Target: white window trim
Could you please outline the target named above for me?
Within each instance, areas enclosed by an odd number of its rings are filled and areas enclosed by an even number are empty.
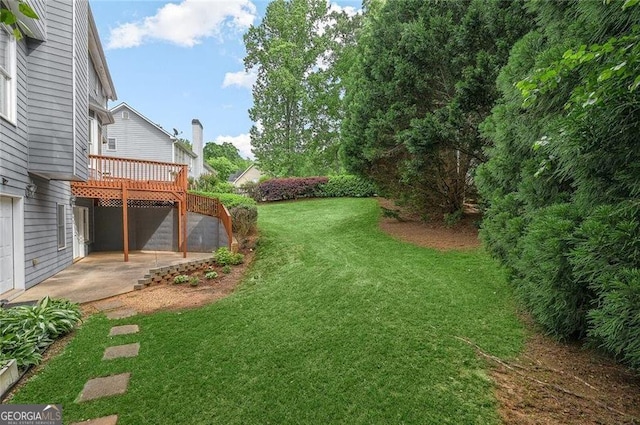
[[[117,138],[115,137],[107,137],[107,143],[106,150],[109,151],[117,151]],[[114,141],[114,147],[113,149],[109,148],[109,141],[112,140]]]
[[[67,229],[66,208],[65,204],[58,203],[56,206],[56,230],[58,250],[59,251],[66,249],[67,245],[66,237]],[[63,235],[62,246],[60,239],[60,214],[61,208],[62,206],[62,221]]]
[[[9,56],[9,69],[0,68],[0,74],[4,75],[8,80],[8,110],[5,114],[0,110],[0,117],[16,126],[17,91],[16,87],[17,85],[16,78],[17,80],[17,49],[16,40],[11,29],[4,25],[0,25],[0,31],[4,31],[9,37],[9,44],[8,48]]]

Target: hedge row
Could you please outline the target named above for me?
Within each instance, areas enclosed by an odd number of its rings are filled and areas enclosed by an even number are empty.
[[[359,177],[350,175],[338,175],[340,176],[318,177],[300,177],[272,179],[259,183],[248,184],[243,187],[247,194],[257,200],[263,202],[287,200],[306,198],[343,197],[366,197],[373,196],[376,191],[373,184]]]

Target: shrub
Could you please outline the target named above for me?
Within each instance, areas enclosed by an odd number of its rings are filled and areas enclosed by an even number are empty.
[[[259,187],[260,183],[252,182],[246,182],[239,188],[239,192],[246,196],[258,201],[260,200],[260,194]]]
[[[232,227],[233,233],[242,236],[247,236],[255,230],[257,226],[258,211],[256,206],[237,206],[229,209],[230,214],[232,218]]]
[[[203,174],[197,179],[189,178],[189,189],[196,191],[214,191],[217,186],[221,183],[218,177],[214,174]]]
[[[516,285],[516,292],[537,321],[549,333],[560,338],[580,337],[586,333],[587,312],[592,296],[586,284],[576,279],[568,256],[575,243],[575,233],[581,217],[573,204],[557,204],[552,206],[538,210],[519,242],[522,256],[516,264],[513,279]]]
[[[191,193],[212,198],[217,198],[224,205],[229,209],[238,206],[255,206],[257,205],[256,201],[252,199],[245,196],[229,193],[216,193],[212,192],[192,191],[189,192]]]
[[[223,267],[222,266],[222,271],[224,274],[228,274],[231,273],[231,266],[227,265]]]
[[[41,361],[42,353],[55,339],[69,332],[80,321],[81,315],[79,306],[66,300],[45,297],[34,306],[22,306],[5,309],[0,309],[0,321],[2,325],[0,329],[0,366],[10,359],[15,358],[18,366],[23,367],[37,364]]]
[[[218,277],[218,273],[214,271],[210,271],[205,273],[205,278],[209,280],[210,280],[214,279]]]
[[[214,256],[214,260],[219,266],[237,265],[241,264],[244,260],[244,255],[240,253],[232,253],[227,247],[222,247],[215,251]]]
[[[327,183],[328,177],[303,177],[301,178],[285,178],[271,179],[264,182],[259,185],[259,199],[262,201],[272,201],[289,200],[313,197],[319,193],[319,185]]]
[[[571,260],[576,278],[589,284],[595,298],[592,309],[588,313],[589,328],[588,335],[592,341],[636,369],[640,369],[640,291],[640,204],[636,201],[627,201],[616,205],[607,205],[596,208],[583,223],[578,232],[576,248],[571,253]]]
[[[190,286],[198,286],[199,282],[199,278],[196,276],[192,276],[189,280],[189,281]]]
[[[186,283],[188,280],[189,282],[189,276],[185,275],[176,275],[173,280],[174,284],[179,284]]]
[[[319,185],[318,191],[316,195],[318,197],[367,197],[374,196],[376,189],[374,185],[369,181],[358,176],[350,175],[339,175],[335,176],[329,176],[328,181]]]
[[[219,193],[235,193],[235,187],[232,183],[228,182],[218,182],[213,188],[210,192]]]
[[[463,214],[463,210],[456,210],[455,212],[451,213],[445,213],[444,216],[444,222],[446,227],[454,227],[455,225],[459,223],[462,218]]]

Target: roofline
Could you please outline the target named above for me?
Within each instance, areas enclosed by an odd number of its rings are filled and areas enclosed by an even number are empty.
[[[193,158],[197,158],[198,155],[190,149],[183,143],[176,139],[174,139],[173,142],[175,145],[179,147],[184,151],[190,156]]]
[[[115,88],[108,66],[102,45],[100,40],[99,35],[90,5],[87,5],[88,9],[89,33],[89,53],[101,83],[106,92],[107,98],[113,100],[117,99]]]
[[[176,140],[176,137],[165,130],[135,109],[125,102],[122,102],[109,110],[114,113],[119,109],[126,106],[129,110],[133,112],[141,118],[143,119],[154,127],[161,131],[165,134],[172,140]]]
[[[234,184],[242,177],[252,168],[254,168],[256,164],[254,163],[253,163],[242,173],[233,181],[233,185]]]

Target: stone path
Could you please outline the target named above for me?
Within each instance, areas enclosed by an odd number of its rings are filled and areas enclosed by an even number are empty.
[[[114,396],[126,393],[131,375],[131,372],[114,375],[94,378],[87,381],[77,399],[78,403],[85,402],[106,397]],[[115,359],[136,357],[140,349],[140,342],[134,343],[106,347],[102,360],[109,361]],[[126,308],[121,301],[107,301],[96,305],[97,308],[104,313],[110,319],[118,319],[130,317],[138,314],[135,310]],[[122,335],[135,334],[139,332],[139,325],[121,325],[110,328],[109,337],[116,337]],[[98,418],[72,424],[73,425],[116,425],[118,420],[117,414],[104,417]]]

